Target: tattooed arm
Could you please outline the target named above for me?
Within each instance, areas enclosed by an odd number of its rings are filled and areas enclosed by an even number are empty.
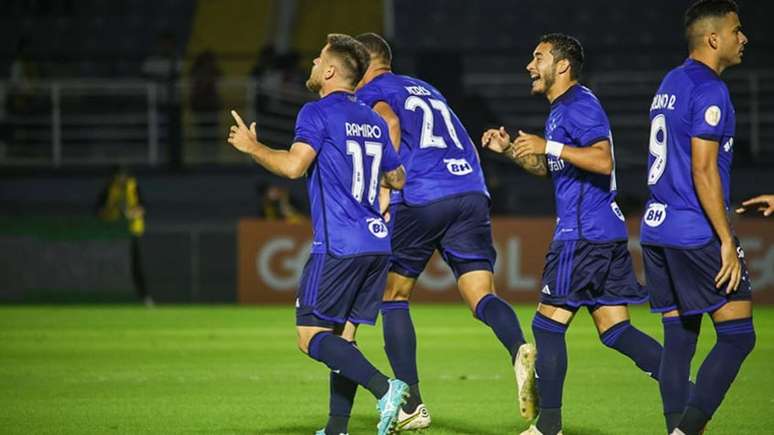
[[[534,175],[540,176],[544,176],[548,175],[547,160],[545,155],[530,154],[519,157],[516,153],[516,147],[514,143],[511,143],[503,154],[511,160],[515,162],[526,171]]]
[[[491,129],[486,131],[482,137],[482,145],[491,150],[504,155],[516,163],[529,173],[539,176],[545,176],[548,174],[547,163],[545,155],[532,154],[519,157],[516,152],[516,147],[515,143],[510,141],[510,137],[503,127],[499,129]]]

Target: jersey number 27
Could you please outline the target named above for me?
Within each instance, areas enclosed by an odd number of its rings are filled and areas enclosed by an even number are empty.
[[[422,130],[420,142],[420,148],[427,148],[431,147],[438,148],[447,148],[447,144],[443,137],[433,135],[434,121],[433,109],[439,112],[443,119],[450,137],[458,149],[464,149],[456,133],[456,131],[452,123],[450,111],[444,102],[436,99],[428,98],[429,104],[423,99],[417,96],[412,95],[405,100],[404,107],[407,110],[416,111],[418,107],[423,112],[422,123]]]

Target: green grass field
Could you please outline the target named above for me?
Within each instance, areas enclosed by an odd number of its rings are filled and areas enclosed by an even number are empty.
[[[0,434],[29,434],[194,433],[205,434],[310,434],[323,425],[327,414],[327,368],[296,351],[293,309],[274,307],[162,307],[148,310],[140,307],[5,307],[0,307]],[[412,308],[419,341],[419,365],[424,399],[435,421],[428,434],[514,434],[528,426],[517,414],[512,370],[504,350],[494,336],[461,305],[417,305]],[[564,396],[564,434],[663,434],[658,386],[626,359],[600,343],[587,312],[580,312],[568,334],[570,366]],[[772,433],[774,422],[774,365],[774,308],[758,308],[755,315],[758,343],[709,428],[707,435]],[[373,433],[376,422],[373,397],[359,390],[349,432],[354,435]],[[358,339],[361,349],[380,369],[389,370],[382,348],[381,329],[377,327],[362,327]],[[660,319],[641,308],[633,312],[633,322],[660,340]],[[715,338],[712,325],[706,319],[697,359],[704,357]],[[533,306],[517,307],[522,326],[529,332]]]

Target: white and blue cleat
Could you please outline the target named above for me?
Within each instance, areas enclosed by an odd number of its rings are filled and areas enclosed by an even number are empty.
[[[315,432],[315,435],[326,435],[325,429],[322,429]],[[338,435],[348,435],[350,434],[346,434],[342,433]]]
[[[377,435],[388,435],[393,433],[397,423],[399,412],[409,393],[409,386],[405,383],[396,379],[392,379],[388,381],[389,383],[389,388],[387,392],[377,403],[377,409],[379,413],[380,420],[377,426]]]

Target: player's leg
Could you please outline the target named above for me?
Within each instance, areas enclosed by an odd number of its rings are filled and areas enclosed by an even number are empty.
[[[549,305],[540,303],[532,324],[532,328],[537,350],[536,373],[540,407],[537,421],[534,426],[541,433],[545,435],[555,435],[561,432],[562,420],[561,410],[562,404],[563,386],[567,370],[567,355],[565,334],[575,312],[563,307]]]
[[[367,389],[378,399],[384,397],[390,388],[389,378],[374,367],[354,345],[340,336],[334,334],[332,327],[297,326],[298,340],[299,349],[312,358],[323,363],[333,371],[337,371],[342,375]]]
[[[419,386],[419,378],[416,360],[416,352],[417,346],[415,329],[411,318],[409,300],[417,278],[404,276],[396,272],[389,272],[381,306],[383,337],[384,337],[385,351],[396,378],[400,379],[410,385],[410,394],[403,408],[404,413],[414,414],[422,402]]]
[[[626,305],[603,305],[589,308],[598,331],[602,343],[628,357],[642,370],[654,379],[658,381],[659,368],[661,359],[662,347],[658,342],[632,325],[630,321],[629,311]]]
[[[592,279],[592,296],[597,303],[589,308],[603,344],[618,351],[633,360],[636,365],[650,376],[657,380],[662,350],[661,344],[643,332],[631,325],[628,304],[645,302],[648,298],[647,292],[637,281],[626,242],[616,242],[583,246],[586,258],[580,260],[579,266],[585,270],[596,270],[603,280]]]
[[[535,417],[537,399],[534,384],[534,374],[535,350],[534,345],[526,343],[519,321],[511,305],[496,295],[494,288],[494,280],[493,273],[496,256],[492,240],[491,221],[489,213],[489,200],[486,196],[478,194],[470,194],[448,200],[446,206],[450,208],[448,214],[453,217],[441,238],[438,249],[456,277],[459,291],[463,299],[477,318],[490,328],[508,352],[516,376],[520,414],[529,421]]]
[[[397,418],[398,410],[408,389],[403,382],[391,380],[372,365],[355,345],[333,332],[336,326],[348,322],[356,323],[350,316],[364,285],[374,268],[374,257],[337,258],[319,254],[312,254],[304,269],[297,301],[296,318],[299,348],[312,358],[324,363],[333,371],[366,388],[377,398],[380,411],[379,434],[386,434]],[[370,317],[361,320],[368,323],[375,323],[379,302],[379,294],[384,285],[384,276],[386,272],[386,257],[380,255],[378,265],[382,278],[379,289],[370,292]]]
[[[662,314],[662,319],[664,340],[658,378],[667,431],[669,433],[677,426],[687,403],[689,389],[690,365],[696,349],[701,322],[701,316],[681,316],[677,309],[679,305],[676,288],[671,276],[666,252],[662,247],[642,245],[642,249],[646,280],[646,288],[650,297],[651,311]]]
[[[382,298],[382,323],[385,351],[396,378],[406,382],[410,389],[410,394],[402,408],[399,424],[427,427],[430,421],[421,396],[416,358],[417,346],[416,335],[410,312],[409,302],[416,280],[433,254],[436,241],[443,232],[444,216],[436,212],[437,204],[420,207],[410,207],[404,204],[394,205],[392,233],[391,237],[393,253],[391,259],[390,269]],[[420,418],[425,414],[428,418]]]
[[[695,386],[689,395],[685,409],[678,426],[684,433],[695,434],[701,430],[717,408],[745,358],[754,346],[755,336],[751,318],[751,293],[749,277],[740,248],[740,258],[743,278],[736,292],[726,295],[715,287],[714,278],[720,268],[720,245],[718,241],[713,241],[702,247],[694,249],[682,249],[663,248],[671,279],[675,286],[682,325],[688,324],[698,336],[698,325],[701,313],[711,313],[717,332],[717,343],[703,363]],[[662,393],[671,388],[664,385],[664,370],[673,370],[666,365],[670,362],[666,356],[662,358]],[[687,353],[685,348],[671,352],[679,355]],[[673,351],[665,347],[665,353]],[[682,390],[681,398],[687,394]]]
[[[357,383],[335,371],[330,371],[330,380],[329,418],[321,435],[336,435],[348,433],[348,425],[358,385]],[[356,346],[355,335],[356,335],[357,325],[348,321],[345,325],[337,325],[334,333]]]
[[[511,305],[493,292],[494,284],[493,273],[489,270],[476,270],[464,271],[468,268],[481,267],[491,267],[488,262],[468,262],[456,260],[450,260],[455,274],[462,273],[457,280],[458,288],[462,298],[474,314],[476,318],[489,327],[497,337],[511,357],[511,363],[515,361],[520,347],[526,343],[524,336],[517,317]]]
[[[748,300],[739,300],[729,302],[711,314],[717,334],[716,343],[700,367],[696,379],[696,385],[688,400],[687,406],[678,427],[685,434],[689,435],[698,434],[712,417],[722,401],[739,371],[743,362],[754,347],[756,338],[752,320],[752,303]]]
[[[701,315],[685,316],[680,316],[678,310],[674,310],[663,313],[662,320],[664,335],[664,347],[659,372],[659,384],[663,405],[663,410],[668,433],[672,432],[679,424],[688,401],[690,390],[690,374],[691,362],[696,350],[701,324]]]
[[[480,194],[468,194],[448,200],[446,205],[449,209],[448,214],[453,216],[440,241],[438,249],[456,277],[459,291],[463,299],[477,318],[491,328],[511,356],[511,361],[515,360],[519,347],[526,343],[516,315],[511,306],[495,294],[493,273],[496,255],[493,245],[491,223],[489,212],[489,198]]]

